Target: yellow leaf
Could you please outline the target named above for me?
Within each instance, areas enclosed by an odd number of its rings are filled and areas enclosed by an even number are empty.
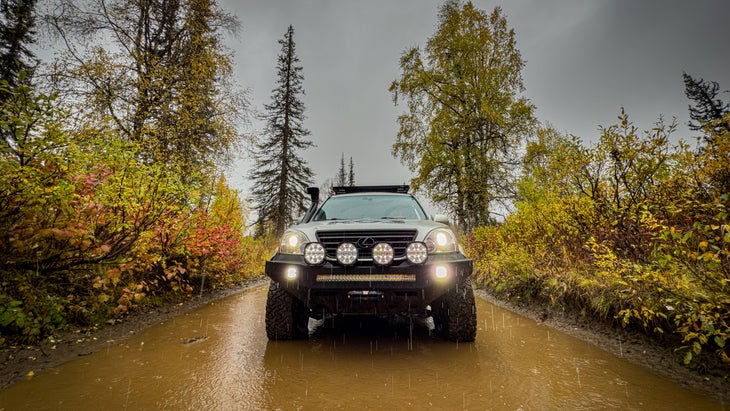
[[[106,276],[111,280],[113,284],[116,284],[119,280],[121,275],[121,271],[117,268],[112,268],[106,272]]]

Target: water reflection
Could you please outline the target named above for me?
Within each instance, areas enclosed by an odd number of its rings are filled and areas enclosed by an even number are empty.
[[[350,317],[317,325],[308,341],[267,342],[263,323],[266,286],[225,299],[144,331],[123,344],[110,343],[107,349],[36,376],[0,392],[0,409],[62,409],[209,410],[408,409],[723,409],[718,405],[587,344],[481,301],[477,301],[479,329],[475,344],[455,344],[430,337],[427,328],[417,321]]]
[[[317,333],[308,341],[267,343],[265,355],[267,405],[269,409],[304,409],[315,404],[323,409],[390,409],[402,407],[447,406],[453,408],[454,400],[467,397],[466,387],[459,387],[461,379],[453,381],[452,376],[458,373],[466,377],[479,375],[480,361],[476,360],[476,344],[458,345],[430,338],[425,327],[416,327],[412,335],[408,324],[394,324],[382,319],[352,317],[337,323],[330,331]]]

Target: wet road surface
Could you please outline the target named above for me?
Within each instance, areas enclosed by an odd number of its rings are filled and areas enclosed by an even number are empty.
[[[515,410],[636,409],[721,410],[725,407],[581,341],[477,299],[479,328],[475,344],[456,344],[431,338],[421,320],[412,326],[409,320],[349,317],[333,322],[309,323],[315,331],[308,341],[268,342],[265,334],[264,315],[267,286],[260,286],[219,301],[146,330],[122,344],[109,342],[108,348],[37,375],[0,392],[0,410],[319,410],[323,409],[370,410],[426,409]]]

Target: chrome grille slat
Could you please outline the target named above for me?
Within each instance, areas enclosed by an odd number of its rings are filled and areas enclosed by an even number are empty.
[[[323,230],[317,232],[317,239],[325,248],[328,259],[332,258],[336,258],[336,250],[339,245],[344,242],[355,244],[358,249],[358,260],[363,261],[372,260],[371,252],[371,248],[362,248],[356,243],[362,238],[372,238],[375,244],[382,242],[388,243],[393,247],[395,258],[399,260],[405,257],[407,247],[409,243],[415,240],[416,230],[382,230],[374,231],[368,230],[346,231],[327,231]]]

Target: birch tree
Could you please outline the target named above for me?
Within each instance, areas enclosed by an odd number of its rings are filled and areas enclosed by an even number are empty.
[[[425,192],[432,201],[453,213],[457,224],[466,231],[493,221],[491,213],[499,203],[509,201],[514,195],[514,181],[524,140],[535,127],[534,106],[520,94],[524,91],[521,72],[525,64],[516,45],[514,30],[509,28],[502,10],[498,7],[490,14],[478,9],[470,2],[450,0],[440,8],[437,29],[424,48],[413,47],[404,51],[400,60],[401,76],[390,85],[394,104],[405,103],[406,111],[398,117],[399,129],[392,153],[416,174],[410,183],[416,189]]]

